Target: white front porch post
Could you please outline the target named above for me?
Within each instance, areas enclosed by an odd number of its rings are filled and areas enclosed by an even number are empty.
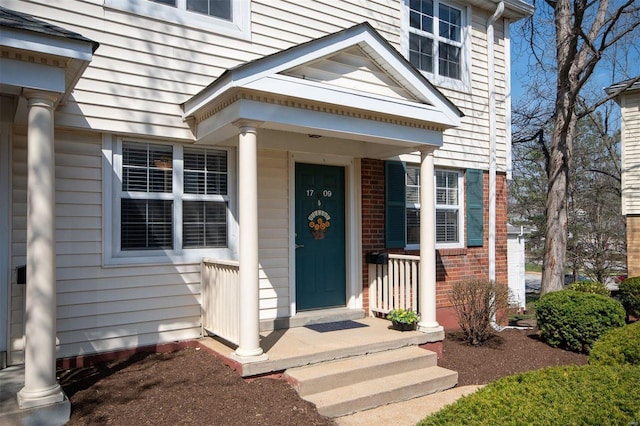
[[[419,331],[429,332],[442,330],[436,319],[436,262],[435,233],[435,209],[434,186],[434,156],[433,151],[421,151],[420,178],[420,265],[419,295],[418,306],[421,317],[418,327]]]
[[[242,363],[253,362],[268,359],[260,346],[259,323],[259,271],[258,248],[258,221],[257,146],[257,127],[259,123],[242,120],[234,123],[240,130],[239,139],[239,264],[240,296],[239,319],[240,323],[239,334],[239,346],[231,356]]]
[[[56,317],[55,200],[54,123],[54,96],[39,92],[27,92],[28,106],[28,124],[27,237],[27,264],[25,344],[25,385],[18,393],[19,408],[27,408],[56,403],[65,400],[64,394],[56,379]]]

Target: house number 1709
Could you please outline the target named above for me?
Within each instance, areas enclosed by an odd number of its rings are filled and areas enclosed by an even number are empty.
[[[332,191],[330,190],[322,190],[322,196],[328,198],[332,197]],[[307,197],[311,197],[314,196],[315,192],[315,190],[313,189],[307,189],[306,192]]]

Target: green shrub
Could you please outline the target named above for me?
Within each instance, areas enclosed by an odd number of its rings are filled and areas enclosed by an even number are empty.
[[[480,345],[493,335],[492,321],[496,318],[497,323],[501,320],[500,316],[506,314],[509,300],[509,290],[507,286],[487,280],[471,280],[473,281],[458,282],[454,284],[448,298],[455,309],[458,319],[458,323],[467,342],[473,345]]]
[[[625,309],[628,316],[640,317],[640,276],[627,278],[619,286],[619,297]]]
[[[610,331],[597,340],[592,349],[589,356],[589,364],[614,365],[630,364],[633,365],[640,365],[640,320],[638,322],[614,329]]]
[[[611,298],[595,294],[579,292],[570,290],[565,290],[545,294],[538,302],[536,306],[536,314],[537,324],[540,330],[541,339],[552,346],[568,349],[572,351],[588,353],[594,342],[603,334],[613,328],[623,326],[625,322],[625,313],[620,303]]]
[[[594,281],[576,281],[569,285],[566,289],[577,291],[594,294],[599,294],[605,296],[610,296],[610,292],[605,284]]]
[[[421,421],[419,426],[436,425],[615,425],[639,424],[640,419],[640,400],[637,396],[637,387],[640,380],[640,368],[629,366],[604,366],[589,365],[581,367],[571,366],[554,367],[502,378],[463,398]]]
[[[416,324],[419,320],[419,315],[415,312],[410,310],[406,310],[401,308],[397,308],[399,309],[391,310],[387,315],[387,319],[393,322],[401,323],[406,324]]]

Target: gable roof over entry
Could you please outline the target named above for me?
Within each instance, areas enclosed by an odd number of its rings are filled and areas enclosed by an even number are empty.
[[[261,123],[262,128],[334,137],[349,140],[416,148],[422,145],[438,146],[442,145],[442,131],[459,125],[462,112],[440,92],[372,27],[367,22],[256,60],[226,71],[210,85],[183,104],[183,118],[191,123],[197,143],[217,143],[238,133],[233,123],[239,120],[253,120]]]

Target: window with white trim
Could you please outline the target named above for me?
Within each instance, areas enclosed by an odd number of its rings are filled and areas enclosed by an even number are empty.
[[[468,80],[467,61],[469,46],[466,40],[468,32],[466,25],[466,8],[437,0],[405,0],[407,9],[406,28],[408,35],[408,41],[407,52],[409,61],[417,68],[433,76],[437,83],[458,85],[461,83],[466,85]]]
[[[232,21],[232,0],[171,0],[151,0],[151,1],[188,11]]]
[[[114,175],[113,194],[113,229],[114,241],[113,254],[117,257],[170,255],[183,255],[198,249],[227,249],[229,245],[229,199],[230,188],[228,151],[224,149],[197,148],[166,144],[124,140],[117,143],[113,156]]]
[[[245,38],[249,38],[250,0],[105,0],[105,6],[128,11],[137,14],[151,17],[169,22],[197,27],[202,29]]]
[[[462,202],[462,173],[454,170],[435,170],[435,205],[436,211],[435,226],[436,244],[440,247],[457,247],[462,246],[463,213]],[[406,246],[415,246],[419,244],[420,226],[420,171],[419,167],[406,165]]]

